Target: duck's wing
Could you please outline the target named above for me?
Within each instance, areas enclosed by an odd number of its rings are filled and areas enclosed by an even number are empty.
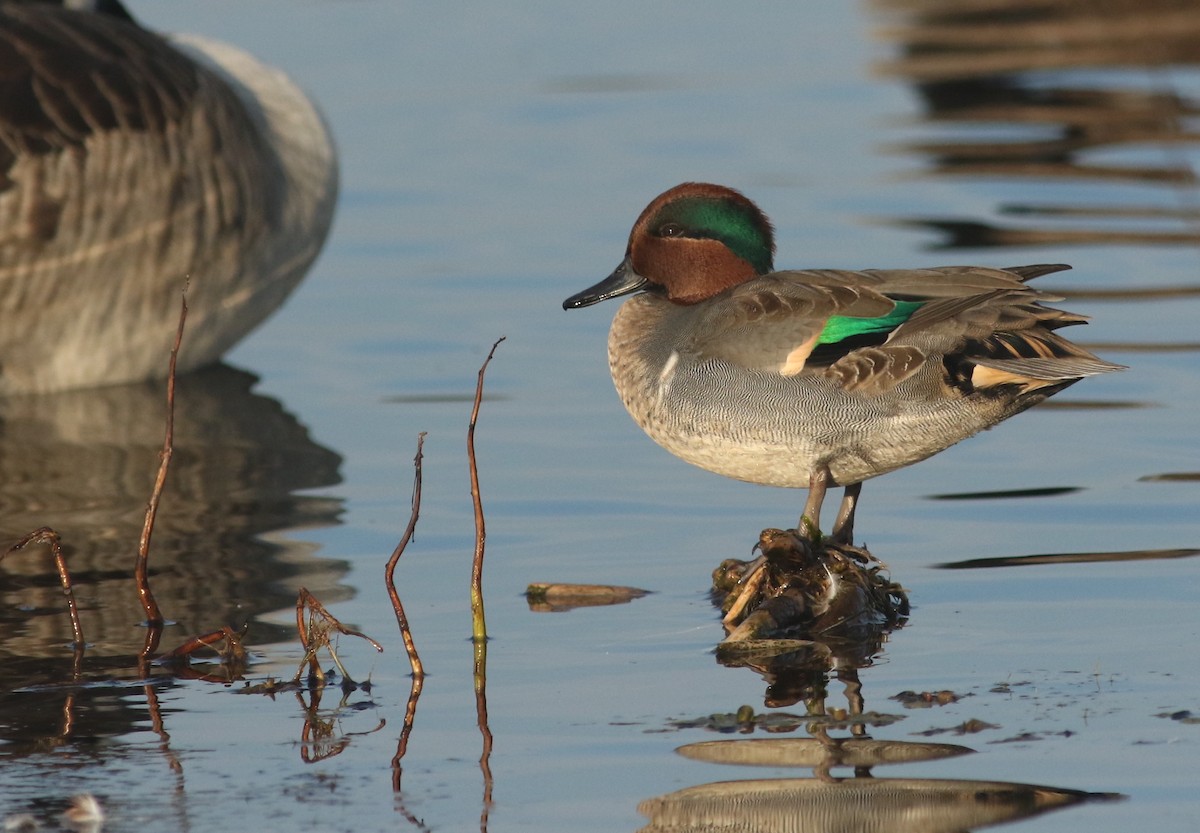
[[[1047,299],[1054,299],[1027,286],[1027,282],[1040,276],[1071,269],[1067,264],[1038,264],[1034,265],[1001,268],[972,266],[949,266],[907,269],[870,269],[855,273],[861,281],[869,283],[890,296],[907,296],[923,299],[967,297],[1001,289],[1023,290]]]
[[[936,359],[944,365],[950,382],[966,392],[1014,384],[1026,392],[1122,368],[1099,358],[1054,332],[1061,327],[1085,323],[1087,317],[1042,304],[1063,299],[1028,288],[1024,281],[1069,267],[1055,264],[1018,267],[1003,270],[974,267],[944,267],[924,270],[878,271],[869,273],[880,282],[880,290],[892,299],[910,299],[917,305],[909,317],[893,329],[882,344],[850,350],[830,364],[826,372],[847,387],[867,393],[884,393],[915,372],[923,362]]]
[[[695,319],[688,343],[698,358],[716,358],[747,368],[789,376],[821,374],[865,395],[882,395],[918,372],[930,360],[962,361],[979,385],[1012,383],[1014,378],[1044,382],[1080,377],[1118,368],[1053,334],[1055,328],[1087,321],[1083,316],[1040,305],[1061,298],[1028,288],[1024,281],[1069,267],[1057,263],[1002,269],[957,266],[906,270],[816,270],[774,273],[741,285],[712,300]]]
[[[850,320],[874,323],[875,329],[891,330],[887,319],[897,310],[897,304],[867,283],[854,280],[860,273],[823,270],[773,273],[739,285],[708,301],[690,317],[685,349],[699,360],[718,359],[740,367],[792,376],[804,372],[831,321]]]

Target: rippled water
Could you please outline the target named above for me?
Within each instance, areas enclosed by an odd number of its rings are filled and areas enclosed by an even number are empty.
[[[90,648],[76,673],[54,568],[30,553],[0,565],[6,684],[0,692],[0,813],[55,818],[74,792],[91,791],[109,808],[108,829],[535,830],[703,829],[723,811],[683,791],[716,781],[764,781],[707,790],[760,796],[741,816],[777,825],[770,801],[829,826],[838,802],[877,789],[856,829],[940,830],[931,806],[1026,811],[1085,793],[1121,793],[1019,823],[1023,831],[1194,830],[1200,821],[1195,774],[1200,757],[1200,561],[1177,551],[1200,546],[1195,319],[1200,315],[1196,172],[1200,17],[1186,4],[1077,4],[1089,21],[1020,15],[920,19],[903,4],[637,4],[409,7],[372,0],[188,4],[132,2],[147,25],[227,39],[290,71],[322,101],[339,139],[344,183],[335,231],[323,257],[292,301],[214,371],[181,380],[176,454],[151,559],[170,644],[225,624],[250,623],[251,683],[290,677],[301,658],[290,605],[301,584],[387,648],[383,655],[344,637],[339,653],[370,692],[269,698],[155,669],[159,727],[134,660],[145,636],[128,576],[162,436],[160,385],[0,402],[0,528],[9,539],[47,523],[66,537]],[[603,342],[614,306],[564,314],[561,299],[606,275],[621,257],[630,224],[651,196],[686,178],[718,181],[746,190],[777,223],[780,266],[861,267],[1069,262],[1076,270],[1042,280],[1095,320],[1070,335],[1130,370],[1082,382],[1053,401],[921,465],[866,483],[856,531],[910,591],[913,615],[857,677],[872,726],[786,724],[822,699],[824,666],[724,668],[711,653],[722,632],[706,593],[711,567],[747,553],[762,527],[794,524],[804,495],[722,480],[661,453],[626,417],[608,381]],[[901,752],[919,742],[967,745],[975,754],[874,768],[891,792],[848,780],[838,793],[814,789],[820,771],[683,758],[674,748],[716,738],[742,703],[785,723],[787,737],[867,735]],[[482,768],[467,588],[474,537],[464,443],[476,371],[499,335],[476,438],[487,523],[487,718],[494,745]],[[381,572],[408,519],[417,432],[427,431],[421,522],[396,575],[428,676],[393,786],[410,679]],[[626,605],[539,614],[520,595],[531,580],[628,584],[655,591]],[[913,781],[927,816],[904,829],[893,815]],[[854,669],[828,682],[828,707],[854,706]],[[893,696],[946,690],[957,696],[919,709]],[[1025,559],[1021,556],[1149,552],[1146,557]],[[971,828],[1003,817],[959,817]],[[695,825],[668,829],[669,811]]]

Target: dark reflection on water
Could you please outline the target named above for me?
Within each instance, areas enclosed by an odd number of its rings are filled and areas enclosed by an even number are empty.
[[[1186,156],[1200,137],[1193,127],[1200,105],[1185,94],[1164,67],[1200,65],[1200,6],[1190,0],[1131,0],[1097,3],[1042,0],[999,0],[964,4],[955,0],[873,0],[876,13],[885,24],[881,37],[897,44],[898,55],[878,67],[885,74],[909,79],[925,105],[925,121],[945,127],[945,137],[906,144],[902,150],[923,156],[934,175],[1018,178],[1027,181],[1054,179],[1105,185],[1097,202],[1081,200],[1075,188],[1070,201],[1008,203],[997,206],[996,218],[926,217],[905,221],[941,233],[939,248],[1084,244],[1187,245],[1200,241],[1200,205],[1195,197],[1196,173]],[[1163,202],[1145,203],[1147,187],[1162,190]],[[1077,70],[1129,70],[1134,67],[1144,71],[1079,74]],[[1127,187],[1133,199],[1118,195]]]
[[[932,565],[942,569],[968,569],[1076,563],[1121,562],[1186,558],[1200,555],[1200,550],[1188,548],[1173,549],[1143,550],[1116,552],[1038,554],[1034,555],[981,558]]]
[[[930,495],[928,499],[939,500],[975,500],[1043,497],[1050,497],[1073,493],[1081,491],[1081,487],[1042,487],[1040,488],[1033,488],[991,491],[935,494]]]
[[[75,666],[68,652],[64,657],[5,657],[6,684],[0,691],[0,737],[4,742],[0,758],[18,757],[70,748],[69,760],[76,765],[104,762],[110,750],[106,740],[129,732],[146,721],[147,711],[144,698],[134,696],[143,692],[138,680],[136,655],[90,659],[86,657],[80,665]],[[161,693],[176,684],[164,676],[154,686]]]
[[[276,531],[337,523],[340,500],[296,495],[296,491],[339,483],[339,455],[313,442],[304,428],[274,400],[250,392],[255,377],[225,366],[179,378],[175,422],[175,450],[153,537],[150,562],[152,586],[166,617],[179,625],[165,631],[164,646],[227,624],[252,623],[247,641],[258,644],[292,638],[291,630],[255,620],[258,615],[294,605],[296,586],[302,582],[328,602],[348,597],[349,589],[337,585],[346,565],[313,557],[309,545],[262,537]],[[0,540],[11,541],[39,526],[52,526],[61,534],[74,578],[90,657],[136,654],[145,634],[133,625],[144,618],[133,588],[132,572],[145,509],[157,469],[164,429],[165,396],[162,384],[144,384],[0,400]],[[28,551],[8,557],[0,567],[0,615],[5,634],[0,651],[8,669],[16,658],[63,657],[72,637],[56,574],[49,558]]]
[[[756,645],[745,643],[717,647],[717,661],[726,666],[747,668],[759,674],[767,684],[764,695],[764,704],[770,708],[786,707],[803,701],[810,708],[823,712],[830,676],[835,675],[845,686],[851,715],[862,714],[863,706],[858,671],[871,665],[881,656],[890,628],[879,627],[863,639],[827,638],[764,640]]]

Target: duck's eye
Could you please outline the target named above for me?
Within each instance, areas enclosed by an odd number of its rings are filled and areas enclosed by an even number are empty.
[[[659,228],[659,236],[664,237],[678,237],[683,235],[684,231],[682,226],[676,223],[667,223]]]

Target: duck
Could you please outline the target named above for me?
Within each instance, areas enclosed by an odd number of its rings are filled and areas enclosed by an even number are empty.
[[[1064,298],[1033,289],[1027,281],[1071,267],[1060,263],[1000,268],[973,266],[861,270],[819,269],[774,271],[774,227],[758,205],[736,190],[712,183],[686,182],[661,193],[642,211],[631,231],[623,260],[608,277],[562,302],[567,311],[630,295],[616,312],[608,337],[608,362],[617,393],[634,421],[658,444],[685,461],[721,475],[758,484],[809,490],[797,530],[834,544],[850,544],[862,481],[914,464],[1031,407],[1084,378],[1122,369],[1062,337],[1059,328],[1085,323],[1088,318],[1046,305]],[[829,535],[820,535],[820,514],[828,488],[843,487],[843,497]]]
[[[165,378],[185,287],[189,312],[178,363],[179,373],[212,364],[282,304],[316,260],[332,224],[338,187],[338,163],[331,129],[315,103],[285,74],[233,46],[194,35],[164,36],[141,26],[118,0],[74,0],[68,3],[0,1],[0,395],[27,394]]]

